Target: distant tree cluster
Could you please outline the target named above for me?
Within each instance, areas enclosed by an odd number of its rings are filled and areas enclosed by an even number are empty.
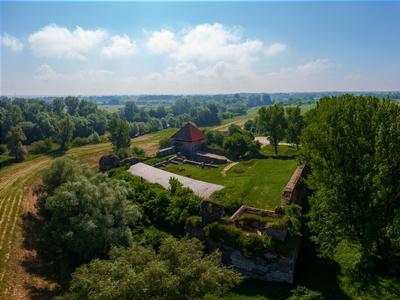
[[[5,98],[0,98],[0,118],[1,130],[0,143],[5,143],[8,145],[9,153],[15,157],[17,161],[23,160],[27,153],[25,146],[35,144],[32,148],[32,152],[37,153],[40,151],[46,152],[52,149],[52,142],[58,143],[63,151],[67,149],[73,144],[74,139],[78,139],[76,144],[85,144],[98,141],[100,136],[106,132],[108,116],[106,112],[98,109],[95,103],[85,100],[80,100],[74,97],[67,97],[65,98],[56,98],[50,102],[44,100],[19,98],[12,100]]]

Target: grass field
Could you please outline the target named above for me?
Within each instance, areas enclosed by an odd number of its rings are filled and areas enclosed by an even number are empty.
[[[226,172],[226,176],[222,175],[224,166],[218,166],[218,168],[200,167],[184,164],[178,165],[172,164],[166,165],[163,169],[177,174],[208,182],[220,184],[226,187],[215,195],[215,199],[223,204],[229,206],[234,203],[241,203],[260,208],[274,208],[279,205],[281,193],[298,164],[295,159],[279,159],[269,158],[267,159],[254,159],[247,161],[240,162],[232,167]]]

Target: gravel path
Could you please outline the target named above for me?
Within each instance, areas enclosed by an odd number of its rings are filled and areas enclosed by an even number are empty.
[[[142,163],[138,163],[131,166],[128,171],[133,175],[142,177],[146,180],[152,183],[157,183],[167,189],[169,188],[169,178],[173,177],[177,178],[179,182],[181,182],[183,186],[190,188],[195,194],[204,198],[209,198],[211,195],[213,193],[224,188],[224,186],[205,182],[193,179],[162,170]]]
[[[226,176],[226,172],[230,169],[237,164],[239,163],[237,162],[231,162],[230,164],[226,165],[222,171],[222,175],[225,176]]]

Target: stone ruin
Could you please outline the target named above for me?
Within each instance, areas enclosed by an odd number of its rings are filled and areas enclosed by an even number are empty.
[[[307,175],[308,169],[305,165],[301,165],[294,172],[285,188],[283,190],[280,203],[281,207],[291,204],[296,204],[301,205],[303,199],[306,192],[306,187],[303,180]]]
[[[293,244],[290,248],[290,252],[280,253],[269,251],[255,258],[251,258],[244,256],[240,249],[236,249],[231,247],[222,241],[215,241],[208,238],[204,232],[203,227],[224,217],[224,206],[211,201],[203,201],[200,210],[201,224],[194,225],[186,222],[185,229],[188,235],[192,237],[196,237],[205,242],[206,246],[209,251],[219,250],[222,254],[222,260],[224,264],[230,265],[246,276],[257,279],[266,281],[283,282],[293,283],[295,274],[297,260],[300,248],[300,240],[292,240]],[[307,174],[309,170],[303,165],[297,168],[286,186],[282,191],[281,202],[281,207],[291,204],[301,204],[306,192],[306,188],[303,179]],[[246,228],[246,231],[252,231],[258,234],[265,234],[271,236],[272,239],[285,243],[287,236],[289,223],[281,228],[270,227],[266,224],[260,224],[255,222],[250,228]],[[230,222],[239,228],[245,229],[235,222],[244,214],[257,215],[262,214],[271,217],[277,216],[275,212],[242,205],[230,218]]]

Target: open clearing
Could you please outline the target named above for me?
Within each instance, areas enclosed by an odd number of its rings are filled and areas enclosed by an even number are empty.
[[[225,165],[221,165],[216,168],[205,167],[203,168],[196,166],[185,164],[176,165],[171,163],[161,169],[184,176],[225,186],[223,190],[216,195],[215,199],[223,204],[238,203],[238,202],[252,206],[262,208],[274,208],[279,205],[281,193],[298,164],[295,159],[279,159],[269,158],[267,159],[255,159],[240,162],[226,171],[226,176],[222,175]]]

